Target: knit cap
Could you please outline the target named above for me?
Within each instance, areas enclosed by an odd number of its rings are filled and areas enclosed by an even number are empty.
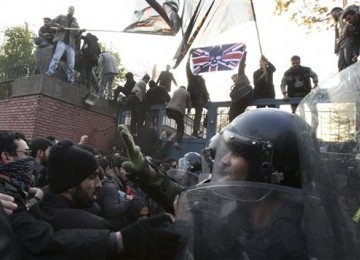
[[[54,193],[60,193],[70,188],[74,187],[78,185],[85,179],[94,173],[98,167],[98,163],[93,155],[87,151],[81,148],[76,144],[68,140],[63,140],[54,145],[51,149],[49,154],[48,163],[48,180],[50,191]]]

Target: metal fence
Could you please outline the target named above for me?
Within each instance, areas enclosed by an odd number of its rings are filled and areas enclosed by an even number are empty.
[[[40,72],[36,63],[34,62],[35,63],[27,64],[23,64],[13,67],[8,68],[1,70],[0,71],[0,83],[11,81],[15,80],[15,79],[33,75],[37,74],[41,73]]]
[[[34,75],[40,73],[36,64],[34,63],[30,63],[32,64],[24,64],[13,67],[0,70],[0,100],[6,99],[12,96],[12,89],[13,81],[16,79]]]

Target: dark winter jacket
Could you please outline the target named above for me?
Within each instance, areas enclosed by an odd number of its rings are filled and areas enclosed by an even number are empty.
[[[30,212],[39,219],[43,220],[51,224],[55,230],[67,229],[71,228],[90,229],[112,229],[111,224],[105,219],[90,213],[82,209],[78,208],[76,204],[72,201],[61,195],[53,193],[47,192],[41,202],[31,208]]]
[[[151,106],[151,105],[164,104],[170,101],[170,96],[169,94],[164,87],[160,86],[156,86],[156,87],[149,88],[146,93],[145,99],[148,105]]]
[[[87,33],[86,36],[82,36],[83,42],[84,40],[81,50],[82,59],[87,62],[88,67],[89,66],[97,66],[98,64],[98,59],[101,52],[101,50],[98,42],[98,38],[94,35],[90,33]]]
[[[283,94],[286,93],[290,97],[303,97],[305,96],[311,91],[312,87],[310,79],[311,77],[315,85],[316,84],[318,83],[318,78],[316,73],[312,71],[309,67],[300,66],[297,70],[293,69],[292,67],[285,72],[283,77],[281,81],[281,89]],[[286,87],[287,85],[287,89],[286,91]]]
[[[82,257],[97,259],[101,259],[107,254],[110,231],[105,229],[100,230],[88,229],[67,229],[57,230],[52,227],[51,224],[36,218],[26,210],[26,205],[25,194],[20,193],[18,189],[11,183],[1,178],[0,179],[0,192],[13,196],[18,207],[9,218],[10,223],[21,251],[22,259],[79,259]]]
[[[109,221],[115,227],[121,227],[124,217],[126,211],[129,205],[130,201],[123,198],[119,195],[119,190],[113,180],[105,177],[101,180],[102,186],[97,199],[97,202],[100,208],[100,215]]]
[[[275,98],[275,94],[273,80],[273,74],[276,70],[275,66],[272,63],[268,62],[266,66],[267,77],[267,81],[265,77],[260,77],[262,76],[264,72],[262,68],[260,68],[254,72],[253,76],[254,90],[254,98]]]
[[[188,83],[187,90],[190,94],[192,104],[195,106],[195,104],[201,104],[204,106],[209,100],[209,94],[207,90],[205,81],[202,76],[198,75],[194,75],[191,71],[190,67],[190,63],[188,62],[186,66],[186,71]]]

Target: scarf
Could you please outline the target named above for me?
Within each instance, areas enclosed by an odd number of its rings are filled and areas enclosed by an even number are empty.
[[[9,177],[12,183],[18,190],[22,192],[26,192],[28,191],[33,179],[32,177],[33,169],[33,163],[34,159],[30,157],[29,158],[17,160],[6,164],[0,164],[0,173],[5,175],[5,176]]]

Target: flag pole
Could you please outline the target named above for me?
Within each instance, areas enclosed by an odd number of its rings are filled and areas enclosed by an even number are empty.
[[[256,16],[254,7],[253,0],[250,0],[252,11],[255,23],[256,30],[258,41],[260,52],[261,55],[263,55],[261,43],[260,39],[259,30],[258,28]]]
[[[118,32],[123,33],[123,31],[115,30],[99,29],[93,29],[77,28],[70,28],[66,27],[62,29],[61,29],[58,27],[51,27],[51,29],[60,30],[77,31],[89,31],[106,32]]]

